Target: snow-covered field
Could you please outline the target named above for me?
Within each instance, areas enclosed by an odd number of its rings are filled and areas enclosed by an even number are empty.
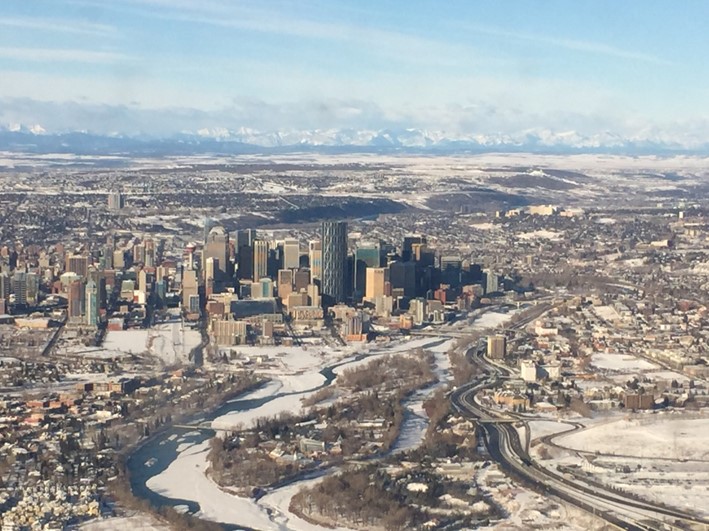
[[[490,311],[486,312],[475,321],[472,327],[475,330],[493,329],[504,325],[518,312],[515,310],[504,313]]]
[[[641,458],[699,459],[709,461],[709,418],[684,418],[667,414],[649,414],[596,426],[555,438],[557,444],[576,450],[590,452],[598,452],[611,455],[615,454],[630,455]]]
[[[184,364],[188,362],[189,353],[201,343],[201,337],[200,332],[184,326],[180,320],[174,320],[169,322],[159,324],[149,329],[136,329],[108,332],[103,344],[103,350],[111,352],[121,352],[127,354],[150,354],[158,358],[166,365]]]
[[[533,420],[528,423],[531,429],[531,439],[534,440],[549,435],[571,430],[574,427],[564,422],[562,422],[539,420]]]
[[[628,372],[642,370],[658,370],[660,367],[650,362],[628,354],[597,353],[592,356],[592,363],[596,368],[623,372]]]

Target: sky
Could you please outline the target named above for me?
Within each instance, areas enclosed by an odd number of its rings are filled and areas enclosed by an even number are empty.
[[[324,1],[152,0],[2,0],[0,7],[0,126],[40,124],[47,132],[82,130],[99,133],[166,135],[188,131],[250,128],[263,131],[285,130],[418,128],[452,135],[520,135],[530,131],[545,131],[554,135],[647,138],[670,143],[709,143],[709,31],[709,2],[702,0],[593,0],[506,0],[395,1],[391,0]]]

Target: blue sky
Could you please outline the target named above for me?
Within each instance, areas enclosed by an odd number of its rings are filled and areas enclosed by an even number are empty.
[[[127,0],[3,0],[0,6],[0,123],[39,123],[49,130],[83,129],[100,132],[165,134],[208,127],[282,129],[418,127],[458,134],[517,134],[534,129],[595,134],[709,141],[709,31],[709,1],[557,1],[334,1]]]

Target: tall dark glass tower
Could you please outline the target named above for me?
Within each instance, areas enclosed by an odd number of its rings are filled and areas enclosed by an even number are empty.
[[[347,222],[323,222],[322,227],[322,276],[321,293],[323,306],[329,306],[344,301],[346,296],[347,242]]]

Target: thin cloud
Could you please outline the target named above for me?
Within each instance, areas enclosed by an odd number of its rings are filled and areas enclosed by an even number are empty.
[[[116,36],[119,32],[112,26],[101,24],[97,24],[78,20],[60,19],[49,19],[18,17],[6,17],[0,19],[0,27],[7,27],[42,31],[66,33],[81,35],[88,35],[105,37]]]
[[[514,32],[491,27],[467,26],[464,28],[472,32],[514,40],[528,42],[571,50],[597,54],[628,60],[641,61],[654,64],[663,65],[668,65],[672,63],[665,59],[649,54],[641,52],[623,49],[603,43],[570,39],[559,38],[542,35]]]
[[[0,47],[0,58],[25,61],[38,62],[66,62],[99,64],[106,63],[112,63],[127,60],[128,56],[115,52],[93,51],[89,50],[73,49],[33,48],[9,47]]]
[[[315,20],[285,9],[293,5],[287,5],[281,9],[256,7],[210,0],[126,0],[122,3],[106,4],[97,3],[93,0],[72,0],[73,4],[105,8],[148,18],[232,29],[304,39],[327,41],[345,44],[372,55],[391,59],[404,63],[418,64],[425,63],[451,67],[459,65],[461,58],[468,62],[477,57],[472,47],[449,43],[404,32],[332,21],[326,22]]]

